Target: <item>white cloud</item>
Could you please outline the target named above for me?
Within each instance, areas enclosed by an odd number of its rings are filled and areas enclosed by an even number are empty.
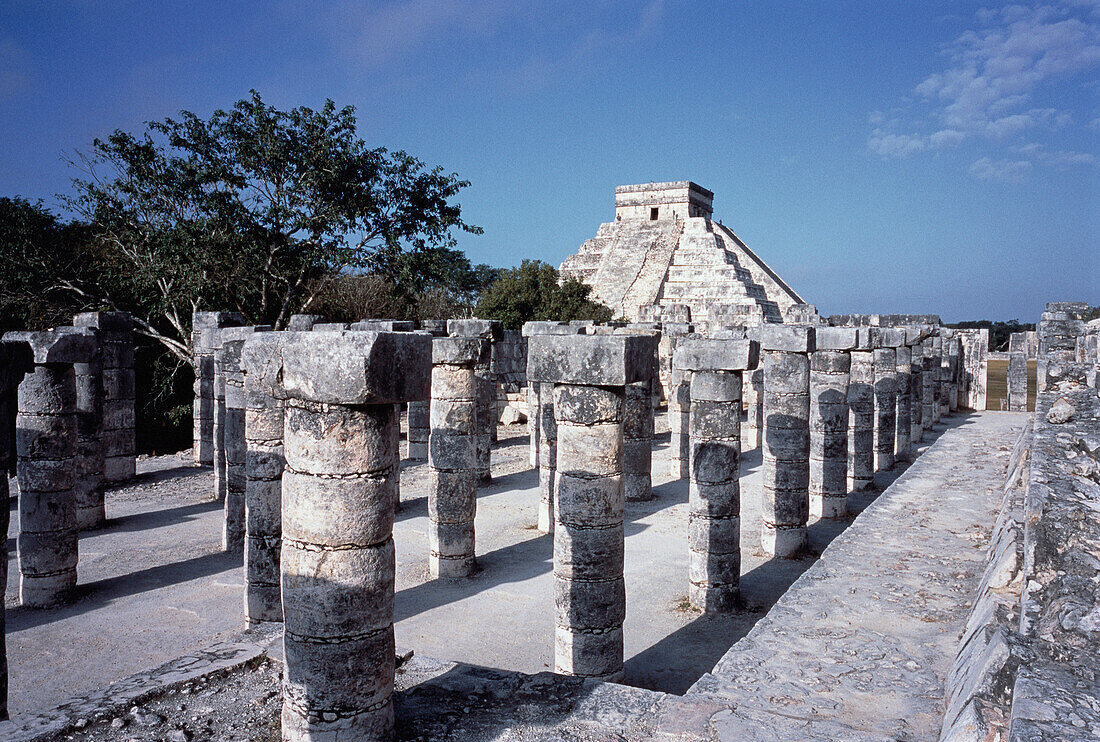
[[[867,146],[870,151],[884,157],[902,158],[924,150],[927,146],[922,138],[906,134],[891,134],[876,128],[868,138]]]
[[[1100,129],[1094,110],[1074,109],[1093,97],[1083,91],[1096,79],[1088,74],[1100,66],[1100,2],[1096,0],[1055,0],[1055,4],[1037,5],[1016,4],[976,12],[974,27],[958,36],[943,49],[944,65],[914,85],[915,98],[904,102],[901,110],[888,119],[878,110],[868,116],[872,131],[866,145],[871,152],[887,158],[958,147],[965,142],[993,149],[1019,149],[1017,144],[1025,133],[1033,130],[1056,131],[1074,126],[1074,121],[1088,121],[1089,128]],[[1018,180],[1030,169],[1013,160],[984,157],[975,162],[970,171],[982,179]]]
[[[1012,183],[1018,183],[1023,181],[1032,168],[1032,164],[1028,161],[1024,160],[1015,161],[1003,160],[994,161],[987,157],[983,157],[972,164],[969,171],[978,178],[985,181],[998,181]]]

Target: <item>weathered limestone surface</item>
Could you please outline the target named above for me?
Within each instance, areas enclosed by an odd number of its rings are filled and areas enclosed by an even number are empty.
[[[398,456],[393,446],[392,430],[395,404],[428,397],[431,337],[412,333],[347,332],[343,333],[302,333],[284,346],[284,388],[287,397],[284,435],[283,532],[281,560],[285,666],[282,729],[283,740],[332,739],[388,739],[394,723],[392,701],[395,661],[393,626],[395,559],[392,532]]]
[[[98,331],[89,327],[59,328],[59,330],[87,334],[96,340],[97,352],[88,362],[74,364],[76,391],[77,447],[75,462],[76,472],[74,483],[74,506],[78,531],[96,528],[106,523],[106,514],[103,490],[106,453],[102,349],[99,345]]]
[[[850,370],[848,396],[849,415],[848,468],[849,491],[867,490],[873,483],[875,458],[874,435],[875,412],[874,405],[874,376],[873,353],[870,329],[859,328],[857,338],[857,344],[850,354]]]
[[[18,539],[21,604],[32,607],[47,607],[66,601],[76,584],[78,555],[75,504],[77,435],[75,363],[89,363],[97,353],[96,337],[90,333],[46,331],[42,332],[10,332],[4,335],[4,343],[24,346],[33,359],[34,366],[22,379],[18,386],[15,431],[18,481],[20,490]]]
[[[557,466],[555,491],[554,564],[556,619],[555,642],[555,672],[614,680],[621,677],[623,661],[623,623],[625,615],[623,497],[623,409],[626,384],[651,380],[655,373],[656,337],[644,335],[618,335],[564,336],[534,335],[529,340],[528,379],[553,385],[553,400],[557,437]]]
[[[255,333],[271,331],[270,326],[227,327],[218,331],[219,346],[216,352],[216,372],[224,398],[221,431],[222,454],[216,457],[224,462],[224,513],[223,548],[228,552],[243,553],[245,530],[246,446],[246,401],[241,354],[246,340]]]
[[[104,447],[104,479],[108,482],[126,481],[135,475],[136,446],[134,434],[135,416],[135,386],[133,320],[128,312],[86,312],[73,317],[74,326],[97,329],[100,349],[101,379],[104,394],[102,439]]]
[[[1027,342],[1026,333],[1014,333],[1010,336],[1009,361],[1007,374],[1008,404],[1010,411],[1027,411],[1027,381],[1028,377],[1027,368]]]
[[[847,477],[849,425],[850,408],[848,400],[851,364],[851,352],[858,344],[858,328],[818,327],[816,333],[816,349],[810,356],[810,397],[809,418],[810,440],[809,465],[809,513],[820,518],[841,518],[847,514],[848,481]]]
[[[244,602],[246,622],[250,625],[282,619],[279,571],[282,527],[281,500],[285,460],[283,448],[284,420],[284,395],[282,387],[282,352],[284,344],[295,335],[285,332],[264,332],[251,335],[243,343],[240,362],[244,372],[246,465],[245,470],[244,556],[246,585]]]
[[[809,463],[810,441],[809,427],[810,355],[815,349],[815,331],[813,327],[802,325],[766,325],[761,328],[762,365],[764,370],[764,442],[762,458],[763,483],[762,488],[763,523],[760,544],[765,553],[779,557],[794,557],[806,545],[806,528],[809,512]]]
[[[477,427],[476,441],[477,445],[478,479],[480,484],[488,484],[491,480],[491,446],[496,426],[497,381],[492,371],[491,354],[480,362],[475,370],[477,380],[477,400],[475,420]],[[447,332],[449,336],[482,338],[493,342],[499,340],[503,331],[503,324],[496,320],[467,319],[447,320]]]
[[[742,372],[758,364],[759,348],[755,341],[734,339],[698,339],[685,342],[678,347],[674,365],[691,373],[689,520],[688,525],[690,600],[691,606],[708,613],[735,611],[739,601],[740,561],[740,441]]]
[[[747,304],[759,306],[760,318],[779,323],[782,310],[803,300],[729,229],[713,219],[710,204],[714,194],[693,183],[682,181],[616,187],[616,221],[600,225],[595,237],[583,243],[577,254],[569,257],[561,265],[562,277],[575,277],[594,287],[594,297],[631,322],[654,318],[653,305],[687,307],[691,321],[702,323],[720,318],[716,307]]]
[[[214,360],[216,335],[207,331],[227,326],[245,324],[244,317],[238,313],[220,312],[194,312],[192,319],[192,348],[195,360],[195,371],[193,415],[194,424],[193,449],[194,463],[201,465],[214,465],[215,375]]]
[[[875,420],[874,431],[875,471],[888,470],[894,466],[895,438],[897,423],[897,367],[896,349],[904,343],[905,337],[904,330],[889,328],[878,328],[873,331],[873,345],[874,400]]]
[[[902,344],[895,349],[896,357],[896,406],[894,444],[894,459],[903,461],[909,460],[911,456],[911,445],[910,441],[911,427],[912,356],[911,329],[906,329]]]
[[[1012,443],[1026,421],[1021,415],[985,414],[949,428],[825,550],[759,623],[693,686],[686,698],[712,701],[723,710],[708,710],[709,723],[698,723],[711,739],[870,740],[933,739],[942,721],[944,683],[984,562],[984,552],[974,546],[984,542],[1001,497],[1001,484]]]
[[[431,380],[430,427],[428,459],[430,486],[428,497],[429,527],[429,569],[433,577],[453,578],[470,577],[476,569],[474,525],[478,479],[477,440],[478,431],[476,423],[479,381],[475,370],[487,362],[490,352],[490,340],[474,337],[447,337],[433,339]]]

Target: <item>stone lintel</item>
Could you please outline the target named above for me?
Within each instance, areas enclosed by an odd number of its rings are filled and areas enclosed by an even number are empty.
[[[452,319],[447,321],[447,333],[452,336],[473,337],[481,337],[496,340],[502,338],[503,326],[501,321],[471,318],[469,319]]]
[[[193,313],[193,330],[209,328],[219,328],[233,326],[242,326],[246,324],[246,320],[244,316],[237,312],[211,311],[198,311]]]
[[[536,335],[529,338],[527,376],[530,381],[599,386],[624,386],[631,383],[649,380],[655,375],[656,337],[649,335],[578,335],[574,336]]]
[[[578,329],[570,324],[565,322],[543,321],[531,321],[524,323],[521,329],[521,334],[525,337],[542,334],[565,335],[573,335],[578,334]]]
[[[283,351],[283,386],[288,397],[320,403],[348,405],[388,404],[429,399],[432,337],[425,334],[346,331],[336,335],[332,333],[302,333],[287,342]]]
[[[906,333],[904,329],[900,328],[877,327],[879,328],[873,328],[872,337],[874,348],[897,348],[906,345]]]
[[[476,337],[453,336],[432,338],[431,360],[433,365],[441,364],[460,365],[485,364],[489,362],[491,353],[491,342],[484,338]]]
[[[399,332],[410,332],[415,330],[415,323],[410,320],[374,319],[364,319],[351,324],[349,329],[356,331]]]
[[[841,351],[857,349],[860,345],[859,340],[860,328],[854,327],[817,327],[816,332],[816,350],[826,350]]]
[[[249,326],[236,326],[217,329],[219,345],[227,342],[242,341],[257,333],[271,332],[273,328],[269,325],[253,325]]]
[[[677,368],[693,371],[741,371],[757,368],[759,361],[759,345],[756,341],[744,339],[725,339],[710,337],[706,338],[695,338],[681,342],[675,350],[673,365]]]
[[[93,331],[82,332],[77,328],[67,327],[49,331],[14,331],[6,333],[3,337],[4,343],[23,344],[30,349],[34,364],[66,364],[91,362],[98,350],[98,341]]]
[[[73,320],[73,325],[79,327],[86,327],[110,331],[132,331],[134,324],[132,317],[128,312],[104,311],[100,312],[85,312],[74,315]]]
[[[320,332],[324,332],[347,331],[349,328],[349,323],[333,322],[328,323],[317,323],[312,326],[312,331]]]
[[[816,345],[816,327],[807,325],[768,324],[760,326],[760,341],[761,349],[765,351],[780,351],[802,353],[814,352]]]

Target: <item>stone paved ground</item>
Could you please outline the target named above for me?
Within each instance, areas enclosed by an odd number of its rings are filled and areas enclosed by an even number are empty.
[[[985,550],[1003,490],[1004,475],[1011,449],[1027,418],[1022,413],[987,413],[958,420],[904,475],[831,544],[822,557],[712,670],[694,685],[691,691],[730,709],[710,717],[715,737],[732,740],[775,739],[929,740],[937,738],[942,720],[944,681],[984,569]]]
[[[242,628],[240,559],[220,553],[220,508],[210,500],[211,472],[188,467],[186,458],[167,456],[139,462],[140,478],[107,494],[109,524],[102,530],[81,536],[80,595],[72,606],[35,612],[15,605],[18,580],[14,552],[15,523],[9,537],[8,642],[11,671],[11,707],[14,715],[43,710],[184,654],[236,636]],[[399,557],[396,608],[398,645],[419,655],[529,673],[547,670],[552,658],[551,540],[533,529],[537,496],[522,427],[501,427],[501,442],[494,451],[494,484],[479,495],[477,527],[480,574],[458,584],[426,579],[426,466],[406,466],[402,478],[403,509],[395,529]],[[709,618],[681,609],[686,592],[686,482],[669,482],[666,432],[654,450],[656,501],[630,504],[627,510],[627,562],[626,681],[637,686],[681,694],[723,656],[812,563],[814,559],[768,561],[759,550],[759,452],[746,452],[743,467],[743,593],[747,610],[730,617]],[[819,553],[849,522],[820,522],[811,527],[811,543]],[[898,474],[880,475],[883,487]],[[873,500],[873,493],[861,498],[860,507]]]

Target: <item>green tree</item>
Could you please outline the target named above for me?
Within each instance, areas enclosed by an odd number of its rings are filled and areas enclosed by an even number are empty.
[[[39,202],[31,202],[25,199],[0,197],[0,262],[4,267],[0,274],[0,333],[14,329],[35,329],[68,324],[72,313],[83,307],[82,303],[59,286],[56,279],[63,275],[68,276],[87,272],[87,264],[95,259],[86,250],[83,225],[65,224]]]
[[[501,320],[509,329],[520,329],[524,322],[536,320],[582,320],[609,321],[614,316],[611,309],[589,298],[591,287],[572,277],[561,282],[557,269],[541,261],[524,259],[520,266],[503,270],[498,277],[483,293],[475,308],[476,315],[483,318]]]
[[[302,106],[285,112],[264,103],[254,90],[251,97],[203,119],[190,112],[150,124],[138,135],[120,131],[94,141],[91,152],[74,161],[83,174],[74,180],[76,193],[64,201],[87,222],[102,256],[97,274],[62,278],[61,285],[79,296],[133,312],[140,331],[161,343],[180,359],[190,362],[189,322],[195,308],[237,309],[252,321],[284,326],[291,313],[310,310],[331,282],[350,271],[369,271],[401,286],[403,256],[453,248],[455,229],[479,234],[481,230],[464,222],[454,197],[469,183],[404,153],[369,147],[357,134],[354,107],[337,108],[330,99],[318,112]]]

